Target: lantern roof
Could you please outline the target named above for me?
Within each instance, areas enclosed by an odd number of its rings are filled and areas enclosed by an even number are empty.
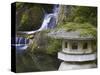
[[[90,35],[82,36],[80,32],[78,31],[71,31],[67,32],[64,30],[60,30],[58,31],[53,31],[49,33],[48,32],[48,36],[53,37],[51,38],[61,39],[74,40],[94,40],[95,38],[94,37]]]

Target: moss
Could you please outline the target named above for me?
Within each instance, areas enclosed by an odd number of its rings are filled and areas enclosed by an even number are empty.
[[[86,36],[90,35],[96,37],[97,33],[96,27],[95,27],[89,23],[83,23],[69,22],[64,23],[66,24],[58,25],[58,26],[56,30],[63,29],[68,32],[69,31],[79,31],[81,34],[81,36]]]
[[[18,2],[16,4],[16,8],[17,10],[21,8],[22,7],[24,3]]]
[[[27,22],[28,18],[29,18],[27,13],[24,13],[22,17],[21,23],[23,24],[23,23]]]

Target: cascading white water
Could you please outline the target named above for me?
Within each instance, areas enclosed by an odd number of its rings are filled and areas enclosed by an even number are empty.
[[[16,44],[12,44],[12,47],[13,45],[16,49],[16,53],[21,53],[26,49],[27,49],[29,41],[28,39],[21,37],[16,37],[16,42],[15,40]]]
[[[52,14],[46,14],[44,18],[44,20],[39,30],[38,28],[38,32],[39,31],[43,30],[48,29],[48,22],[49,24],[51,17],[54,15]]]
[[[42,24],[40,28],[39,29],[34,31],[30,31],[26,32],[27,31],[20,32],[23,33],[28,34],[32,34],[39,31],[50,29],[54,28],[56,25],[58,16],[59,6],[58,5],[54,5],[53,12],[51,13],[45,13],[44,19]],[[27,49],[28,45],[28,42],[24,42],[26,41],[30,41],[26,39],[21,37],[16,37],[16,43],[15,47],[16,45],[16,50],[23,50]]]
[[[58,6],[57,5],[54,6],[53,11],[53,12],[45,15],[44,20],[41,26],[40,29],[37,30],[37,31],[46,30],[46,29],[51,29],[51,28],[54,28],[57,22],[56,22],[56,20],[58,16],[58,10],[59,10]],[[54,22],[54,24],[52,24],[52,22]],[[53,19],[53,20],[52,19]],[[55,21],[55,22],[54,21]],[[51,24],[50,24],[51,23]],[[50,26],[49,26],[50,25]]]

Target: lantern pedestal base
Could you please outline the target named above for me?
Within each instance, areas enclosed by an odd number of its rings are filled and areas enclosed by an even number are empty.
[[[60,65],[59,69],[57,70],[62,71],[71,70],[75,69],[73,70],[79,69],[83,69],[96,68],[97,67],[95,63],[90,63],[92,62],[88,63],[82,63],[84,64],[80,63],[82,64],[76,63],[72,63],[68,62],[70,63],[64,62],[63,61]]]

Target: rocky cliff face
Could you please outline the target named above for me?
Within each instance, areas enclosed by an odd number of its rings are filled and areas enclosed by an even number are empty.
[[[62,24],[67,21],[67,17],[68,17],[71,11],[71,6],[61,5],[60,4],[59,12],[58,16],[59,14],[58,19],[58,24],[57,22],[58,25]]]

